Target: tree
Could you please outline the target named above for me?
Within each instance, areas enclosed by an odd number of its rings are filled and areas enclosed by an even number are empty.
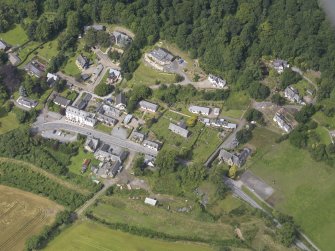
[[[283,106],[284,105],[286,101],[285,98],[283,98],[280,94],[276,93],[277,94],[272,95],[271,100],[274,104],[281,106]]]
[[[287,222],[283,224],[282,223],[281,227],[276,230],[276,234],[277,238],[284,246],[288,247],[293,243],[297,236],[297,232],[295,227],[294,224],[290,223],[291,222]]]
[[[15,114],[19,122],[20,124],[21,122],[21,124],[26,122],[28,118],[28,112],[25,111],[18,108],[14,109]]]
[[[304,106],[300,111],[295,114],[295,119],[300,123],[304,123],[308,122],[311,117],[313,116],[316,111],[315,107],[311,104],[307,104],[309,105]]]
[[[158,154],[156,160],[156,164],[159,169],[159,175],[161,176],[165,174],[175,172],[177,167],[177,152],[173,150],[169,150],[163,149]]]
[[[289,136],[289,140],[292,145],[299,148],[303,148],[307,146],[307,141],[308,137],[305,131],[301,131],[297,129],[296,129],[292,131]]]
[[[254,82],[256,83],[251,84],[249,88],[249,93],[251,97],[257,100],[263,100],[267,98],[270,94],[270,88],[258,82]]]
[[[255,121],[261,124],[264,124],[264,120],[263,113],[253,108],[251,109],[249,109],[246,114],[245,117],[247,121],[252,122],[250,121]]]
[[[252,137],[252,133],[251,130],[247,129],[243,129],[239,131],[236,134],[236,139],[237,139],[239,143],[243,144],[248,142]]]
[[[0,50],[0,66],[6,64],[8,61],[8,57],[7,53],[6,53],[2,50]]]
[[[98,84],[94,90],[94,93],[97,95],[102,97],[107,95],[111,93],[113,91],[114,87],[111,85],[105,83],[102,83]]]
[[[293,71],[289,68],[286,68],[282,74],[281,75],[281,82],[280,87],[282,90],[289,86],[290,85],[294,84],[300,81],[302,78],[299,74]]]
[[[234,179],[236,176],[238,169],[239,168],[235,165],[232,165],[229,169],[228,173],[228,177]]]

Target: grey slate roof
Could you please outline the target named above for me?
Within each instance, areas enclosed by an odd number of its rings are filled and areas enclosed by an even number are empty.
[[[142,109],[149,110],[155,112],[156,112],[158,108],[158,104],[157,106],[156,104],[143,100],[139,102],[139,104]]]
[[[159,49],[154,50],[149,53],[149,55],[160,61],[165,62],[171,62],[174,57],[172,54],[161,48],[157,48]]]
[[[6,50],[6,49],[8,46],[4,41],[0,40],[0,50]]]
[[[189,131],[186,129],[185,129],[182,127],[172,123],[170,123],[169,126],[169,130],[170,130],[175,133],[185,138],[187,138],[189,134]]]
[[[115,99],[115,105],[123,104],[126,105],[126,100],[125,96],[122,92],[118,94]]]
[[[248,148],[244,148],[241,152],[237,154],[235,153],[231,153],[223,149],[221,149],[219,155],[219,159],[220,159],[230,165],[235,165],[239,167],[241,167],[245,162],[247,158],[251,153],[251,150]]]
[[[89,61],[85,56],[81,55],[79,55],[76,60],[79,65],[83,68],[87,68],[89,65]]]
[[[54,100],[53,102],[58,105],[59,105],[63,107],[67,107],[71,102],[71,101],[61,96],[57,95]]]
[[[26,65],[25,65],[24,69],[30,74],[35,76],[35,77],[39,78],[43,76],[44,72],[39,69],[31,62],[30,62]]]

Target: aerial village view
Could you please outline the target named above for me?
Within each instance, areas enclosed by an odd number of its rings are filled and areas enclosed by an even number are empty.
[[[334,28],[323,7],[328,5],[312,0],[265,1],[257,0],[170,1],[68,0],[1,0],[0,10],[0,250],[116,250],[200,250],[310,250],[335,250],[335,198],[335,113]]]

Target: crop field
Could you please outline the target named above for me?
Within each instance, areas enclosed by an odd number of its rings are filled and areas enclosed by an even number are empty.
[[[276,145],[275,140],[279,135],[267,130],[256,128],[250,144],[258,148],[256,153],[247,164],[252,171],[275,189],[273,196],[269,198],[269,203],[275,206],[275,208],[282,212],[293,216],[298,225],[300,225],[303,232],[322,250],[335,250],[335,244],[334,236],[335,228],[335,171],[322,162],[317,162],[312,159],[307,151],[295,148],[286,141]]]
[[[19,250],[23,250],[26,239],[35,234],[39,233],[45,225],[53,223],[56,213],[62,209],[62,207],[55,203],[45,198],[18,189],[0,185],[0,250],[10,250],[14,251]]]
[[[77,223],[64,231],[52,241],[48,245],[45,249],[47,251],[59,251],[57,250],[68,251],[76,250],[87,251],[95,250],[100,251],[138,251],[142,250],[151,251],[182,251],[186,250],[199,251],[206,251],[213,250],[208,245],[192,243],[176,242],[171,242],[137,236],[111,229],[100,224],[89,221],[83,221]]]
[[[130,87],[138,84],[141,85],[148,85],[146,86],[154,85],[156,81],[160,81],[162,83],[174,83],[175,81],[175,74],[169,73],[161,72],[157,70],[153,69],[141,62],[139,66],[136,70],[133,75],[133,78],[127,83]]]
[[[4,33],[0,33],[0,39],[13,46],[18,46],[28,41],[28,38],[25,31],[23,29],[21,25],[15,25],[12,29]]]

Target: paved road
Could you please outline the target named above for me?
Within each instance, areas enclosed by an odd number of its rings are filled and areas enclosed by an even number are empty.
[[[116,64],[111,61],[107,54],[105,54],[99,49],[93,49],[93,51],[97,56],[100,60],[99,61],[103,66],[107,68],[108,67],[114,68],[115,69],[120,70],[120,66]]]
[[[88,136],[89,135],[93,136],[98,139],[109,144],[113,144],[120,147],[127,149],[131,151],[157,156],[157,152],[127,139],[122,139],[109,134],[94,130],[93,128],[90,128],[71,123],[64,120],[59,120],[57,121],[44,123],[44,124],[35,125],[38,131],[51,130],[63,130],[67,131],[76,132],[80,134]]]

